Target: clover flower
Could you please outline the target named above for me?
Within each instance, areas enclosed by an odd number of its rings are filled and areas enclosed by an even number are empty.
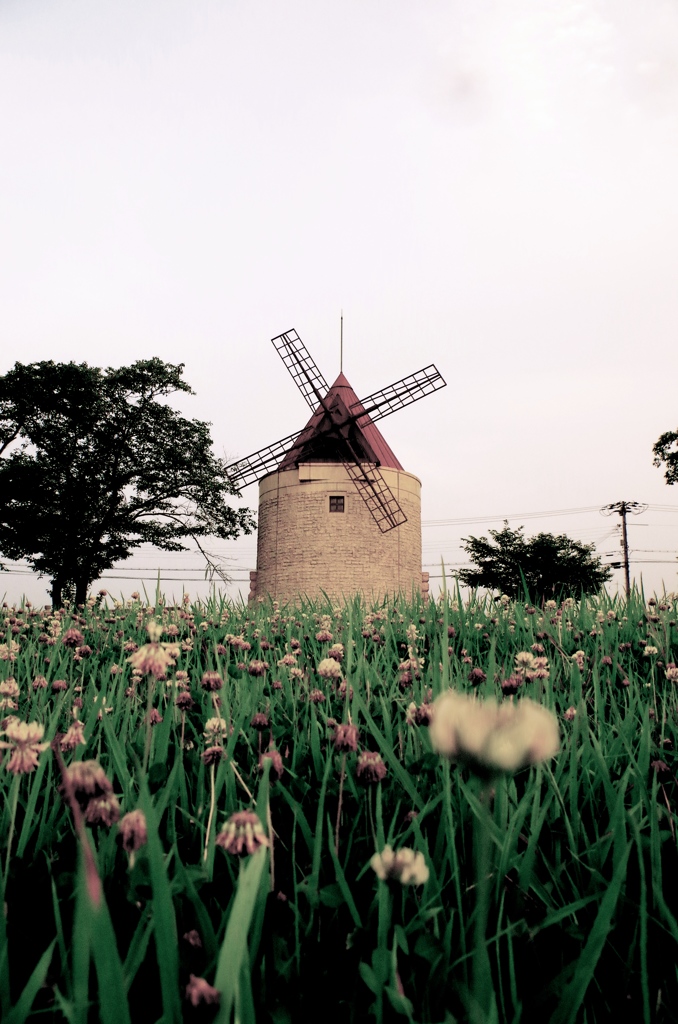
[[[523,684],[523,678],[519,675],[512,675],[500,682],[503,696],[514,696]]]
[[[212,717],[206,721],[204,729],[204,735],[206,739],[213,742],[222,740],[226,735],[228,731],[228,725],[225,719],[218,717]]]
[[[254,677],[263,677],[268,669],[267,662],[257,659],[253,659],[247,666],[248,674]]]
[[[535,667],[535,655],[530,651],[520,651],[515,656],[515,667],[517,672],[523,674],[532,671]]]
[[[84,727],[82,722],[76,719],[70,726],[66,733],[61,737],[60,744],[60,750],[65,751],[74,750],[77,745],[85,745],[86,741],[84,735]]]
[[[217,671],[207,671],[203,673],[200,685],[206,691],[213,692],[222,688],[223,686],[223,680]]]
[[[135,852],[148,842],[147,823],[144,813],[140,809],[136,809],[125,814],[118,824],[119,832],[122,838],[123,849],[129,853]]]
[[[321,660],[316,670],[319,677],[331,680],[339,680],[342,676],[342,671],[339,662],[333,658],[329,657]]]
[[[136,650],[125,660],[131,665],[133,670],[138,670],[141,674],[152,675],[157,678],[164,678],[166,669],[175,667],[175,658],[178,653],[176,645],[170,644],[162,644],[155,642],[149,642]]]
[[[340,752],[357,752],[359,731],[357,727],[352,724],[345,723],[336,725],[333,737],[333,742],[335,749]]]
[[[406,717],[408,723],[412,724],[428,726],[432,720],[433,714],[432,705],[425,702],[418,706],[412,701],[407,708]]]
[[[39,754],[50,745],[46,742],[40,742],[44,733],[44,725],[36,722],[25,723],[11,717],[5,723],[5,727],[2,731],[8,741],[0,741],[0,748],[11,750],[10,758],[6,766],[7,770],[15,774],[25,774],[34,771],[39,762]]]
[[[360,781],[364,784],[376,783],[384,779],[388,772],[379,752],[364,751],[358,758],[356,773]]]
[[[251,855],[264,846],[269,846],[270,842],[265,833],[261,821],[255,813],[250,811],[242,811],[232,814],[222,827],[215,840],[216,844],[229,853],[240,856]]]
[[[433,748],[440,754],[463,764],[480,776],[487,777],[504,772],[511,772],[554,756],[559,748],[559,733],[557,719],[548,709],[526,698],[515,704],[498,704],[493,700],[479,701],[452,689],[437,698],[434,704],[434,715],[429,732]]]
[[[186,989],[186,997],[191,1003],[195,1007],[203,1003],[207,1005],[218,1004],[220,999],[220,992],[212,986],[203,978],[190,973],[190,979]]]
[[[337,697],[342,700],[346,700],[347,694],[349,700],[352,700],[354,691],[352,686],[348,686],[344,679],[337,688],[336,693]]]
[[[206,766],[215,765],[224,759],[226,755],[223,746],[219,744],[215,744],[206,748],[201,755],[201,759]]]
[[[425,884],[429,877],[429,870],[423,854],[406,847],[394,852],[390,845],[385,845],[381,853],[375,853],[369,863],[377,875],[382,881],[393,880],[398,881],[403,885],[413,885],[417,886]]]
[[[103,823],[109,826],[119,819],[119,805],[111,784],[97,760],[75,761],[66,768],[66,779],[72,790],[73,796],[77,801],[86,821],[92,824]]]
[[[66,646],[76,648],[84,643],[84,635],[78,630],[74,628],[70,628],[62,635],[62,643]]]
[[[271,764],[271,772],[275,772],[277,779],[281,778],[284,772],[284,768],[281,755],[277,749],[271,749],[263,753],[262,753],[259,759],[259,769],[263,770],[265,760],[270,760]]]

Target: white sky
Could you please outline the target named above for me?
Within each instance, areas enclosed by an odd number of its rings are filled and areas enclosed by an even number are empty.
[[[216,452],[240,458],[302,427],[309,412],[270,344],[270,337],[295,326],[328,380],[339,371],[339,310],[344,309],[344,371],[361,396],[435,361],[449,387],[379,424],[404,467],[421,478],[424,521],[498,516],[496,522],[424,528],[424,566],[460,563],[460,537],[484,534],[507,514],[603,505],[623,499],[675,507],[675,511],[650,510],[632,521],[631,542],[646,588],[677,589],[678,487],[668,488],[650,452],[660,433],[678,427],[678,203],[678,4],[659,0],[474,0],[368,0],[319,3],[315,0],[3,0],[0,4],[0,370],[42,359],[117,366],[152,356],[186,364],[185,377],[198,395],[180,399],[183,413],[212,422]],[[526,521],[526,533],[556,531],[619,553],[614,523],[595,512]],[[201,559],[146,551],[125,562],[118,575],[164,575],[166,593],[181,593],[179,578],[202,579]],[[255,565],[255,537],[213,546],[242,580]],[[45,599],[47,582],[10,574],[0,579],[9,599]],[[138,583],[110,578],[108,590],[129,593]],[[257,487],[250,487],[242,503],[256,508]]]

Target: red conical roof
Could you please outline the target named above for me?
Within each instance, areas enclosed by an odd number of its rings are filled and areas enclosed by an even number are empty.
[[[340,373],[324,398],[328,407],[345,407],[352,416],[364,412],[364,416],[355,421],[351,435],[352,441],[357,448],[363,448],[367,461],[372,461],[372,452],[381,466],[402,471],[402,466],[376,426],[368,415],[344,374]],[[279,467],[279,471],[291,469],[300,462],[312,461],[337,462],[342,461],[337,441],[326,433],[328,419],[326,411],[322,406],[318,406],[292,448],[284,458]],[[307,446],[313,441],[313,446],[309,452]]]

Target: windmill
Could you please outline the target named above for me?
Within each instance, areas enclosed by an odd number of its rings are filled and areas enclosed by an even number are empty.
[[[313,413],[305,428],[227,466],[227,475],[238,489],[260,480],[260,495],[257,573],[252,573],[253,594],[291,597],[303,593],[336,592],[365,588],[364,558],[378,566],[368,582],[371,589],[402,589],[401,544],[384,538],[405,528],[411,538],[416,533],[417,571],[410,564],[404,574],[408,584],[421,575],[420,484],[415,476],[407,475],[379,431],[375,422],[447,385],[433,364],[359,401],[342,371],[330,388],[295,330],[290,330],[272,339],[273,345]],[[328,521],[325,512],[352,512],[350,525],[339,529],[337,517]],[[325,566],[316,549],[329,551]],[[347,501],[347,488],[357,501]],[[336,570],[337,558],[342,560],[342,571]]]

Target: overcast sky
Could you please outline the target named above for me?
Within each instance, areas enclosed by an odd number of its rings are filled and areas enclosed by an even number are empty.
[[[526,533],[563,532],[619,556],[618,517],[602,518],[596,508],[623,499],[655,505],[632,521],[633,574],[651,588],[678,590],[678,487],[667,487],[650,451],[661,432],[678,428],[678,6],[674,0],[341,1],[284,0],[0,0],[0,374],[15,363],[49,359],[115,366],[154,356],[181,363],[197,396],[180,398],[185,415],[210,421],[217,452],[235,460],[302,427],[309,410],[270,344],[270,338],[294,326],[329,381],[339,372],[339,311],[344,310],[344,371],[358,394],[367,394],[434,361],[449,387],[384,421],[381,430],[405,468],[421,478],[423,521],[477,520],[423,528],[425,568],[463,562],[460,538],[525,521]],[[164,574],[167,593],[203,592],[200,557],[140,552],[112,576]],[[255,538],[212,546],[240,581],[255,564]],[[48,582],[10,574],[0,578],[9,599],[45,600]],[[522,521],[519,513],[581,508],[590,512]],[[110,578],[108,589],[129,594],[137,582]],[[243,491],[243,503],[256,508],[256,486]]]

